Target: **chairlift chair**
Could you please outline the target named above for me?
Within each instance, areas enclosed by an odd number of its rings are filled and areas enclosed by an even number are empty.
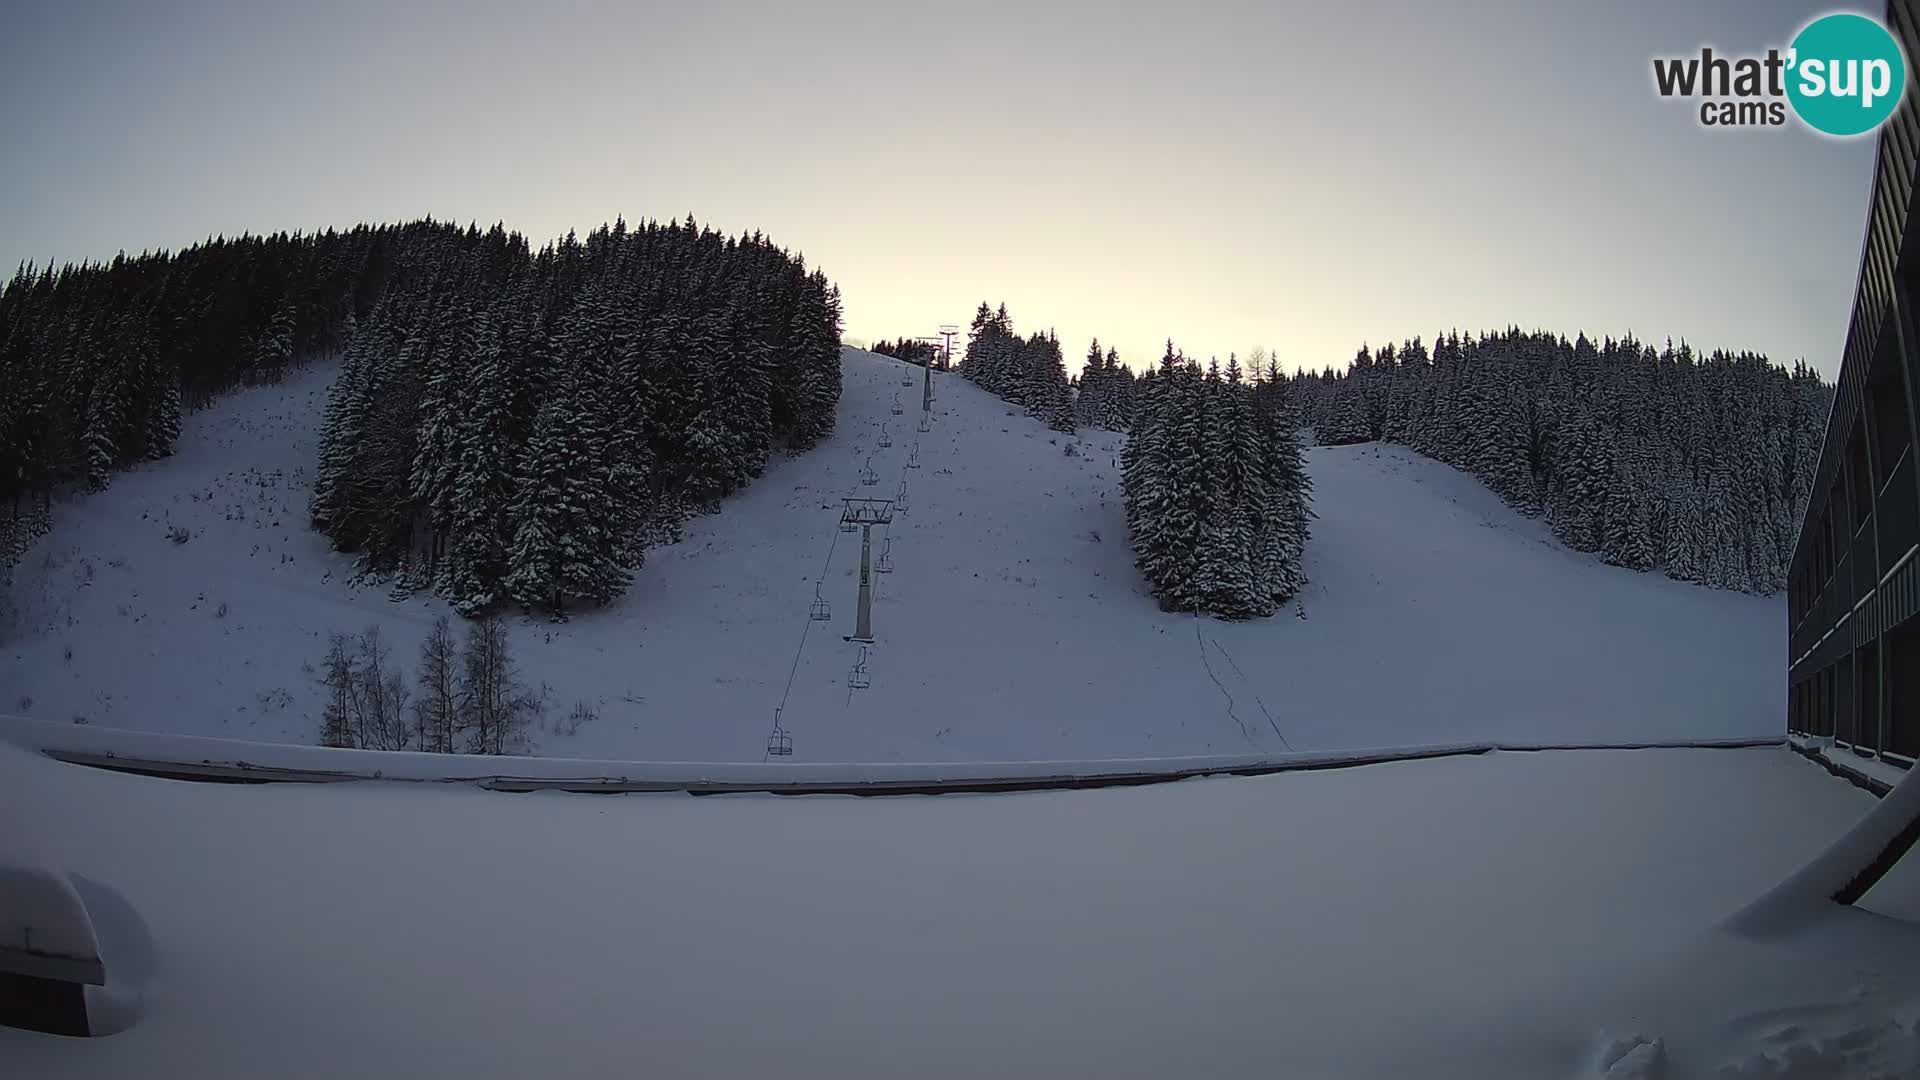
[[[831,611],[829,603],[820,595],[820,585],[816,583],[815,595],[809,606],[809,618],[813,621],[828,621],[831,617]],[[850,526],[842,531],[851,531]]]
[[[890,448],[894,444],[887,426],[883,423],[880,433],[877,444],[880,448]]]
[[[920,432],[925,433],[930,431],[930,415],[924,412],[918,421],[917,430]]]
[[[878,573],[886,574],[893,572],[894,566],[890,553],[891,539],[889,535],[883,542],[883,547],[878,559],[876,569]]]
[[[907,463],[907,468],[912,469],[917,469],[921,467],[919,459],[919,445],[917,441],[912,448],[909,459]]]
[[[891,413],[894,415],[902,415],[904,410],[900,397],[896,392],[891,407]]]
[[[909,513],[908,488],[904,478],[900,484],[894,500],[894,509],[901,514]]]
[[[791,756],[793,752],[791,734],[781,726],[781,715],[782,709],[777,707],[774,712],[774,723],[773,730],[768,739],[766,750],[767,756]]]
[[[878,484],[878,475],[871,466],[871,455],[869,455],[860,473],[861,483],[866,486],[873,486]]]
[[[862,646],[855,664],[848,674],[847,684],[850,689],[862,689],[869,688],[871,684],[870,677],[867,668],[867,648]]]

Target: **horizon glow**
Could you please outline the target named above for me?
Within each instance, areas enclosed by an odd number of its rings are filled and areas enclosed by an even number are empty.
[[[217,0],[158,5],[117,2],[50,5],[15,13],[0,53],[0,129],[13,167],[0,176],[0,266],[98,259],[229,235],[433,218],[516,228],[535,245],[609,221],[694,217],[731,235],[758,229],[823,269],[843,290],[849,341],[934,334],[941,322],[966,326],[979,302],[1006,303],[1020,331],[1054,328],[1073,370],[1095,335],[1137,370],[1157,360],[1168,338],[1196,359],[1270,348],[1286,369],[1344,365],[1360,345],[1509,326],[1759,352],[1836,375],[1859,264],[1875,140],[1828,140],[1799,128],[1712,132],[1649,88],[1649,59],[1713,45],[1730,53],[1778,46],[1825,5],[1768,1],[1551,6],[1506,0],[1437,7],[1380,0],[1248,10],[1212,3],[1094,14],[1049,2],[921,11],[861,0],[806,7],[728,0],[691,9],[561,3],[529,22],[524,9],[496,2],[285,8]]]

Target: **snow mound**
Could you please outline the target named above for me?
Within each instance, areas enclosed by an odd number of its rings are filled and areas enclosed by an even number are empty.
[[[1098,430],[1060,436],[950,373],[937,373],[931,430],[916,432],[922,370],[849,348],[837,432],[812,452],[778,461],[718,513],[691,521],[681,544],[655,549],[622,600],[563,624],[517,619],[511,631],[524,680],[549,686],[550,719],[531,734],[537,754],[624,760],[760,761],[777,705],[799,761],[1069,760],[1339,750],[1479,740],[1612,741],[1771,736],[1784,728],[1777,667],[1785,644],[1782,604],[1611,568],[1565,548],[1468,477],[1397,446],[1312,449],[1317,519],[1306,556],[1311,585],[1277,618],[1235,625],[1159,612],[1131,564],[1116,463],[1124,437]],[[352,582],[352,562],[307,528],[304,509],[329,369],[313,368],[280,385],[244,390],[189,418],[176,457],[119,475],[108,492],[68,502],[16,572],[0,634],[0,712],[59,722],[272,741],[313,742],[322,698],[314,677],[328,632],[380,624],[405,668],[444,602]],[[869,688],[849,687],[860,537],[836,529],[843,497],[894,497],[905,483],[909,506],[874,537],[892,572],[877,574]],[[808,621],[816,586],[832,608],[830,622]],[[581,727],[559,721],[578,701],[598,715]]]

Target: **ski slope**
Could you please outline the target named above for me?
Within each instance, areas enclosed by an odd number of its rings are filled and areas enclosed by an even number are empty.
[[[560,624],[515,616],[512,632],[523,680],[549,686],[552,718],[585,700],[599,716],[574,732],[550,720],[532,733],[534,753],[620,760],[759,761],[782,698],[797,761],[1014,761],[1334,750],[1473,740],[1667,740],[1780,734],[1784,614],[1781,601],[1713,591],[1605,566],[1565,548],[1464,475],[1398,447],[1369,445],[1308,451],[1316,494],[1306,593],[1274,619],[1238,625],[1159,612],[1131,565],[1116,466],[1123,437],[1099,430],[1061,437],[952,374],[937,374],[931,431],[916,433],[920,369],[849,348],[836,434],[807,455],[776,460],[750,488],[689,525],[683,543],[653,550],[623,599]],[[307,483],[330,369],[312,368],[282,385],[244,390],[189,418],[176,457],[119,475],[107,492],[62,503],[54,527],[15,569],[0,627],[0,713],[129,729],[296,742],[315,740],[321,696],[315,677],[328,632],[380,624],[407,669],[442,602],[353,581],[353,564],[306,527]],[[842,497],[894,495],[904,477],[911,509],[883,531],[896,570],[877,578],[869,689],[849,689],[859,540],[836,530]],[[828,624],[806,618],[817,579],[834,612]],[[870,459],[879,484],[859,482]]]

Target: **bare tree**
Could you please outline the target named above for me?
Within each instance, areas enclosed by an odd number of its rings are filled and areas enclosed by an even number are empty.
[[[403,750],[409,746],[411,735],[406,719],[408,694],[403,673],[398,667],[389,668],[390,651],[377,624],[368,627],[359,638],[358,645],[356,680],[358,684],[356,726],[357,745],[364,749]]]
[[[523,748],[528,721],[540,708],[537,699],[520,685],[511,659],[506,627],[497,616],[489,615],[471,623],[463,652],[459,702],[463,723],[468,733],[469,753],[497,755],[514,752]]]
[[[323,712],[321,739],[322,745],[333,747],[352,747],[357,745],[353,725],[357,710],[355,674],[351,642],[346,633],[333,632],[329,636],[322,681],[328,695]]]
[[[422,750],[440,753],[454,753],[463,718],[460,706],[459,660],[449,618],[443,615],[436,620],[422,646],[418,683],[419,693],[415,707],[418,746]]]

